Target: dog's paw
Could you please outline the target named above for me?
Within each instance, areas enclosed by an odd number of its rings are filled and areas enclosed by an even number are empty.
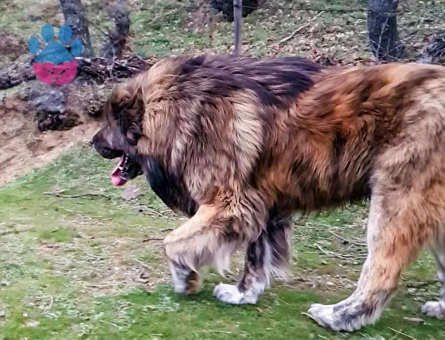
[[[232,285],[220,283],[214,289],[213,295],[220,301],[224,303],[231,304],[254,304],[257,302],[258,296],[249,295],[243,292],[240,292],[236,285]]]
[[[309,316],[321,326],[336,331],[346,331],[351,332],[360,328],[367,323],[366,321],[365,313],[359,309],[354,310],[350,310],[349,305],[340,303],[335,305],[312,304],[308,312]]]
[[[441,320],[445,320],[445,302],[443,301],[429,301],[424,304],[421,309],[424,314],[430,317],[434,317]]]

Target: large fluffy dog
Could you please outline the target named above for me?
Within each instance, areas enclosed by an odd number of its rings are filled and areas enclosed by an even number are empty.
[[[334,305],[313,305],[308,311],[318,323],[334,330],[355,330],[376,320],[396,290],[401,269],[415,258],[422,246],[431,245],[439,265],[441,281],[445,280],[445,70],[441,67],[410,64],[399,64],[322,70],[314,64],[295,58],[254,59],[223,56],[165,58],[147,71],[115,89],[105,107],[107,123],[91,140],[97,152],[105,158],[121,158],[112,175],[113,184],[121,185],[143,172],[155,193],[170,207],[185,212],[191,219],[165,237],[165,252],[170,264],[176,293],[194,293],[199,287],[198,271],[202,265],[214,265],[221,271],[228,267],[230,255],[244,242],[248,245],[243,279],[236,285],[218,284],[213,293],[220,301],[233,304],[254,303],[269,284],[269,275],[285,273],[290,251],[290,216],[295,211],[310,212],[370,197],[370,211],[367,229],[368,255],[356,290],[349,298]],[[425,314],[445,319],[445,282],[438,302],[429,302],[422,307]]]

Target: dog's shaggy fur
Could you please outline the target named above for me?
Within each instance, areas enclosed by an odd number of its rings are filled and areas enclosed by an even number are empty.
[[[376,320],[396,290],[401,269],[414,259],[424,245],[431,246],[439,264],[441,281],[445,280],[445,69],[437,66],[398,64],[321,70],[318,66],[302,59],[292,58],[257,59],[222,56],[165,58],[147,71],[114,90],[105,108],[108,123],[93,137],[92,144],[103,157],[112,158],[124,155],[130,165],[123,169],[130,180],[143,171],[155,193],[170,207],[185,212],[191,219],[165,237],[165,252],[171,267],[176,293],[195,293],[199,287],[199,267],[214,264],[221,272],[227,268],[231,254],[243,243],[248,243],[244,276],[236,286],[219,284],[213,293],[220,301],[233,304],[254,303],[268,285],[270,274],[281,275],[286,272],[290,250],[290,215],[296,211],[310,212],[370,197],[371,201],[367,230],[368,254],[356,291],[347,299],[334,305],[313,305],[308,312],[320,324],[335,330],[355,330]],[[426,314],[445,319],[445,282],[438,302],[429,302],[422,308]]]

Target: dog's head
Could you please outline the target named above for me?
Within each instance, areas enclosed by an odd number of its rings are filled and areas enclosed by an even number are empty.
[[[119,158],[118,164],[112,172],[111,177],[113,185],[119,186],[123,185],[128,181],[142,174],[142,170],[136,148],[142,133],[142,123],[144,106],[140,92],[138,88],[131,84],[118,86],[114,89],[104,107],[103,115],[105,119],[105,124],[91,139],[90,143],[101,156],[108,159]]]

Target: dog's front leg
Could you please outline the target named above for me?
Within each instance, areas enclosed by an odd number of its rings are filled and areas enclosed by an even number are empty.
[[[291,223],[290,218],[279,218],[269,220],[266,228],[257,239],[250,241],[247,247],[244,269],[244,273],[242,279],[235,285],[221,283],[214,288],[214,295],[222,302],[230,304],[255,304],[265,289],[270,286],[270,277],[271,275],[281,279],[287,278],[289,273],[289,261],[291,250]]]
[[[192,294],[197,292],[200,286],[199,271],[200,267],[207,265],[212,265],[222,274],[224,271],[229,269],[230,257],[242,241],[242,235],[235,235],[228,230],[227,226],[232,223],[232,219],[228,216],[224,210],[215,205],[202,205],[194,216],[185,223],[167,235],[164,241],[165,253],[168,259],[176,293],[185,294]]]

